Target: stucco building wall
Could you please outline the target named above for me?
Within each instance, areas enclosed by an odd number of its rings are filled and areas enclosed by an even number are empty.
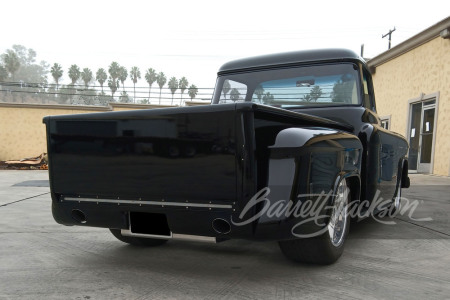
[[[376,71],[373,75],[373,79],[377,104],[377,111],[380,116],[390,116],[390,129],[403,135],[408,136],[409,101],[413,99],[419,100],[437,92],[438,100],[436,114],[437,119],[434,155],[434,166],[430,173],[448,176],[450,175],[450,59],[450,39],[445,39],[438,37],[380,65],[376,66]]]
[[[109,107],[80,106],[58,105],[37,105],[6,103],[0,103],[0,161],[20,159],[24,158],[37,156],[47,151],[46,142],[46,129],[42,121],[45,116],[58,115],[88,113],[140,109],[147,109],[167,107],[168,106],[142,105],[111,103]]]

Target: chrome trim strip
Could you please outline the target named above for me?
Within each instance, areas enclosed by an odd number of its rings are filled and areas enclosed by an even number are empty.
[[[173,202],[151,201],[131,200],[109,199],[86,198],[66,197],[62,197],[62,201],[84,202],[99,203],[109,203],[126,204],[143,205],[164,206],[187,207],[213,208],[218,208],[231,209],[233,205],[223,204],[211,204],[201,203],[179,202]]]
[[[169,236],[161,235],[143,234],[138,233],[134,233],[129,229],[121,229],[121,233],[123,236],[138,237],[147,238],[166,239],[170,239],[173,237],[171,232]]]
[[[134,233],[130,231],[132,230],[126,229],[121,229],[121,233],[123,236],[136,237],[145,238],[166,239],[183,240],[190,241],[209,242],[216,243],[217,241],[216,237],[204,236],[189,235],[183,234],[170,233],[170,236],[158,235],[146,234]]]
[[[188,235],[184,234],[180,234],[172,233],[172,235],[173,239],[184,240],[194,241],[207,242],[211,242],[216,243],[217,241],[216,237],[204,236]]]

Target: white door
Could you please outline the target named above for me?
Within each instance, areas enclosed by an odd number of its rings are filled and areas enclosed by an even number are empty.
[[[409,144],[410,142],[409,157],[409,169],[412,171],[416,171],[420,173],[431,173],[431,165],[433,157],[433,151],[434,143],[433,143],[435,131],[435,113],[436,103],[435,99],[411,104],[410,109]]]

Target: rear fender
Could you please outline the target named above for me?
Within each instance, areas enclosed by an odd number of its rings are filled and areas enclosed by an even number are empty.
[[[302,209],[302,204],[308,202],[307,200],[318,201],[332,198],[325,195],[332,193],[335,187],[336,180],[343,177],[348,178],[358,187],[356,194],[360,189],[360,180],[362,145],[357,137],[347,132],[333,129],[314,127],[307,128],[290,128],[280,131],[276,137],[275,142],[270,148],[268,167],[267,186],[271,192],[266,196],[265,211],[259,219],[257,232],[268,230],[285,234],[284,238],[292,238],[290,230],[286,230],[300,221],[302,217],[295,216],[294,212]],[[317,224],[307,224],[301,231],[317,230]],[[287,227],[282,229],[278,227]]]
[[[313,128],[291,128],[280,131],[275,141],[274,145],[270,147],[271,151],[269,163],[269,188],[272,183],[277,183],[284,179],[283,183],[291,187],[290,199],[294,199],[298,192],[318,192],[333,189],[335,181],[339,174],[355,174],[359,176],[361,169],[361,161],[362,147],[361,143],[357,137],[346,132],[333,129],[311,127]],[[290,161],[290,168],[285,168],[283,173],[280,164],[289,165]]]

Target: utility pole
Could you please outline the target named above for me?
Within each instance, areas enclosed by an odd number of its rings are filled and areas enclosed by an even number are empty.
[[[393,30],[388,30],[390,31],[386,34],[381,36],[383,37],[381,38],[386,38],[384,37],[389,36],[389,42],[388,51],[391,47],[391,37],[392,33],[396,30],[395,26]]]

